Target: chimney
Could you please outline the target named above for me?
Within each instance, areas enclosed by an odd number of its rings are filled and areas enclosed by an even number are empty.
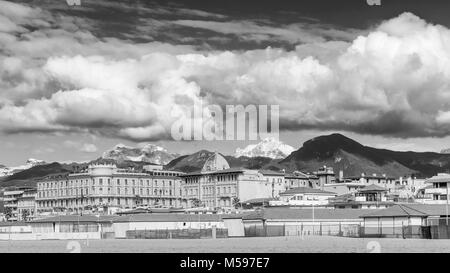
[[[339,181],[343,181],[343,170],[340,170],[339,173]]]

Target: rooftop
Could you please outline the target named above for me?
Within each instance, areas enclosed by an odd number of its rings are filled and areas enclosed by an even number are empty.
[[[256,199],[251,199],[241,202],[243,204],[255,204],[259,203],[268,202],[276,199],[272,198],[254,198]]]
[[[450,183],[450,174],[439,174],[435,176],[434,176],[429,179],[428,179],[424,182],[429,183]]]
[[[187,214],[165,213],[155,213],[151,214],[139,214],[119,216],[113,219],[113,222],[190,222],[211,221],[221,221],[222,217],[220,214]]]
[[[362,216],[363,218],[380,217],[403,217],[416,216],[420,217],[437,216],[442,216],[447,214],[446,209],[446,205],[442,205],[420,204],[397,204],[391,207],[374,212],[366,214]]]
[[[183,174],[180,175],[180,177],[193,176],[195,176],[207,174],[217,174],[236,173],[241,173],[245,171],[246,169],[239,167],[235,167],[227,169],[219,170],[204,172],[200,172],[200,171]]]
[[[264,175],[279,176],[285,176],[285,173],[283,172],[279,172],[271,170],[259,170],[260,173]]]
[[[381,187],[374,184],[370,184],[372,185],[365,186],[364,188],[358,190],[358,192],[382,192],[389,191],[385,188]]]
[[[367,213],[367,209],[338,209],[318,208],[314,209],[306,208],[266,208],[243,216],[243,220],[255,220],[260,219],[265,220],[269,219],[276,220],[309,220],[316,219],[325,220],[323,219],[331,220],[335,220],[352,219],[356,220],[366,213]]]
[[[306,187],[295,187],[297,188],[292,188],[283,192],[280,193],[280,195],[299,194],[316,194],[333,195],[337,195],[336,193],[328,191],[323,191],[323,190]]]

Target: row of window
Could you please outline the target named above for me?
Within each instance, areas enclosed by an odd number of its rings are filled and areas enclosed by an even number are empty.
[[[236,174],[228,174],[226,175],[209,176],[207,179],[208,182],[218,181],[219,182],[238,181],[238,175]],[[198,177],[187,177],[184,181],[188,184],[192,184],[199,183],[201,177],[196,176]]]
[[[235,193],[235,187],[230,187],[232,186],[224,187],[226,186],[220,187],[221,186],[217,187],[217,195],[224,194],[230,194]],[[203,194],[207,195],[210,194],[214,194],[214,187],[208,186],[204,186],[203,189]],[[185,195],[198,195],[198,188],[188,188],[190,189],[185,189]]]
[[[52,200],[46,201],[41,201],[37,203],[40,208],[61,206],[64,207],[84,205],[96,205],[106,203],[113,205],[137,205],[141,204],[146,205],[161,203],[165,205],[175,205],[178,201],[171,199],[166,200],[166,199],[161,200],[157,199],[147,199],[137,200],[133,198],[100,198],[96,199],[92,198],[93,199],[88,199],[62,200],[56,201]]]
[[[124,189],[118,188],[114,192],[111,187],[106,188],[105,191],[101,188],[97,188],[92,187],[90,191],[88,188],[80,189],[55,190],[41,191],[38,192],[38,197],[41,198],[57,197],[68,196],[86,196],[90,194],[105,194],[103,193],[120,195],[122,194],[126,195],[130,194],[135,195],[137,194],[150,196],[151,194],[156,195],[167,195],[172,196],[175,190],[169,189],[156,189],[152,190],[148,188],[146,190],[142,189],[138,189],[132,188],[130,190],[127,188]],[[180,194],[181,196],[181,189]]]
[[[105,184],[106,185],[111,185],[111,179],[105,179],[99,178],[96,182],[93,178],[90,182],[88,179],[84,180],[74,180],[76,181],[71,180],[67,181],[51,182],[38,182],[38,189],[43,189],[61,187],[71,187],[90,186],[97,185],[101,186]],[[145,185],[150,186],[152,181],[148,180],[145,181],[141,180],[137,181],[133,179],[131,181],[131,185],[134,186],[138,185],[143,186]],[[169,180],[170,181],[161,180],[163,187],[167,185],[170,186],[175,185],[175,181]],[[120,179],[116,179],[116,185],[120,186],[123,180]],[[129,185],[129,180],[124,178],[123,183],[125,186]],[[155,186],[162,185],[158,183],[158,180],[153,180]]]

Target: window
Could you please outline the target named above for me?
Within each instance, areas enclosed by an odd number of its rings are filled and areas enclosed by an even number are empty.
[[[117,185],[120,185],[120,179],[117,179]]]

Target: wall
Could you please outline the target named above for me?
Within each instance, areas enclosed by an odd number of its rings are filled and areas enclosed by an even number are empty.
[[[242,201],[246,201],[251,199],[260,198],[271,198],[272,196],[272,186],[271,182],[254,180],[239,180],[238,183],[239,183],[238,188],[238,196],[241,202]]]
[[[214,226],[221,229],[226,228],[224,222],[220,221],[221,222],[121,222],[113,223],[113,227],[115,234],[115,238],[126,238],[126,232],[129,230],[170,230],[193,229],[206,229],[211,228]]]
[[[51,240],[49,239],[56,240],[71,240],[94,239],[101,239],[101,232],[85,232],[83,233],[18,233],[4,234],[0,234],[0,240]]]
[[[424,220],[420,217],[379,217],[377,218],[364,218],[364,232],[365,236],[384,237],[403,237],[403,228],[407,226],[421,226]]]
[[[241,237],[245,236],[245,232],[244,225],[242,219],[223,219],[224,223],[224,225],[228,230],[228,237]]]
[[[31,233],[31,227],[29,226],[0,226],[0,233],[10,233],[8,232],[17,233]]]

